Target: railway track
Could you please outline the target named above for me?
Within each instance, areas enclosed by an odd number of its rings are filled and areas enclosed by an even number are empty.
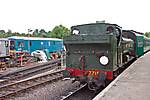
[[[43,75],[40,75],[36,77],[33,77],[19,81],[13,83],[5,84],[7,85],[0,86],[0,100],[3,100],[10,97],[14,96],[18,94],[26,91],[27,90],[35,88],[38,86],[52,82],[59,80],[63,78],[63,73],[62,75],[63,70],[61,70],[56,72],[50,73],[52,72],[48,73],[48,72]]]
[[[73,91],[74,92],[69,92],[69,94],[65,96],[64,97],[63,95],[61,100],[93,100],[91,99],[95,96],[95,92],[94,91],[90,91],[87,87],[87,84],[83,85],[79,88],[78,89]]]
[[[56,60],[54,60],[50,62],[45,64],[36,66],[34,67],[28,68],[21,70],[11,73],[9,73],[5,75],[1,75],[0,78],[0,86],[7,85],[5,84],[13,83],[17,81],[25,79],[29,77],[31,77],[38,74],[51,70],[55,68],[59,68],[57,66],[57,62],[59,61]]]

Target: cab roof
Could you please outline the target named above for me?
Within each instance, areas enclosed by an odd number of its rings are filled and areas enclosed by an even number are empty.
[[[122,27],[116,24],[104,23],[90,23],[88,24],[84,24],[72,26],[71,28],[80,26],[91,25],[97,25],[95,24],[99,25],[102,24],[109,25],[118,26],[116,27],[122,28]]]

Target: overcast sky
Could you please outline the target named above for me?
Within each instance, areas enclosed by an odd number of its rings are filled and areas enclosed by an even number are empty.
[[[125,29],[131,29],[143,32],[150,32],[150,5],[149,0],[0,0],[0,30],[3,29],[7,30],[10,29],[14,32],[27,32],[27,29],[31,28],[32,29],[39,29],[52,30],[53,27],[57,25],[61,24],[69,28],[73,25],[91,23],[102,20],[106,20],[106,22],[110,23],[114,23],[119,25]]]

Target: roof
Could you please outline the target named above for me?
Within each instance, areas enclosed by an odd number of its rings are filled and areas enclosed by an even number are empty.
[[[34,37],[23,37],[15,36],[11,36],[13,37],[8,37],[8,39],[16,39],[29,40],[51,40],[58,41],[62,41],[62,39],[54,38],[46,38]]]
[[[143,36],[143,34],[139,34],[138,32],[131,30],[123,30],[123,32],[130,32],[136,35],[137,36]]]
[[[0,38],[0,41],[7,41],[9,39],[5,38]]]
[[[144,33],[135,31],[133,30],[130,31],[143,35],[144,35]]]
[[[75,27],[87,25],[93,25],[100,24],[111,25],[116,26],[120,28],[122,28],[122,27],[116,24],[104,23],[91,23],[87,24],[84,24],[73,26],[70,28]]]

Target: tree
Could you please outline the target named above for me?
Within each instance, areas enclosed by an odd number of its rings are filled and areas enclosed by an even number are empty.
[[[50,38],[51,36],[51,31],[48,31],[47,33],[47,37]]]
[[[4,38],[5,32],[4,30],[0,30],[0,38]]]
[[[12,34],[12,32],[9,28],[7,34]]]
[[[42,29],[38,32],[42,33],[46,33],[47,32],[43,29]]]
[[[62,38],[69,35],[70,33],[69,29],[63,26],[64,25],[58,25],[60,26],[55,26],[51,33],[51,37],[54,38]]]
[[[38,29],[35,29],[32,35],[34,37],[38,37],[39,31]]]
[[[4,34],[5,32],[5,30],[0,30],[0,34]]]
[[[145,35],[146,37],[150,38],[150,32],[146,32]]]
[[[42,28],[39,32],[39,37],[47,37],[47,32],[43,29]]]

